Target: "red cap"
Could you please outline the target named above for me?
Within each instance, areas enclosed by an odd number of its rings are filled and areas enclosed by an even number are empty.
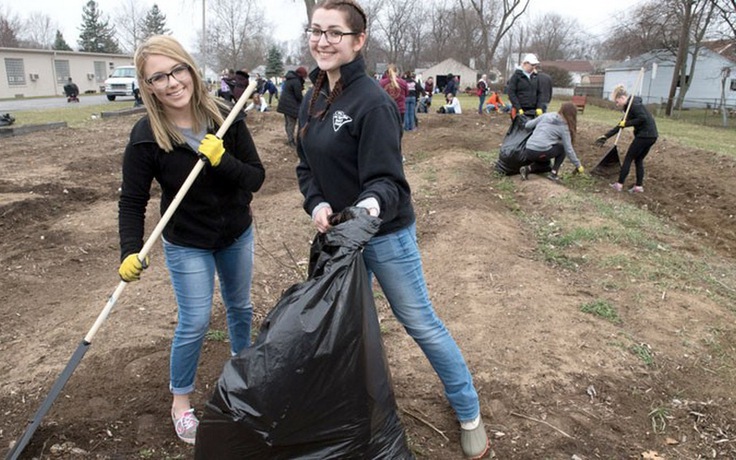
[[[304,79],[306,79],[307,75],[307,71],[305,67],[301,66],[295,70],[295,73],[299,76]]]

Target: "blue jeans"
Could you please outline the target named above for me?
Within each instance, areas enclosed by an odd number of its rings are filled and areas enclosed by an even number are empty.
[[[408,131],[413,130],[415,126],[414,122],[416,115],[416,99],[410,96],[406,98],[405,102],[405,106],[406,110],[404,116],[404,130]]]
[[[250,334],[253,309],[250,297],[254,255],[252,225],[230,246],[216,250],[201,249],[176,245],[164,240],[163,244],[165,256],[178,307],[178,320],[173,339],[170,360],[170,390],[174,395],[190,394],[194,389],[195,375],[204,338],[209,326],[214,290],[214,279],[216,270],[220,283],[220,288],[225,306],[230,340],[231,351],[234,355],[250,344]]]
[[[417,244],[415,223],[407,227],[390,234],[373,237],[366,246],[363,253],[364,260],[369,273],[376,276],[395,316],[409,334],[418,344],[443,383],[446,397],[455,411],[459,421],[464,422],[473,420],[480,412],[478,396],[473,384],[471,375],[459,348],[441,320],[436,314],[430,300],[423,272],[419,250]]]
[[[484,102],[486,98],[485,94],[481,95],[479,95],[479,100],[478,113],[482,115],[483,111]]]

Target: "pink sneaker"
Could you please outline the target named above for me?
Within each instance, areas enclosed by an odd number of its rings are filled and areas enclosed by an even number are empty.
[[[615,191],[620,192],[622,191],[623,187],[624,186],[620,183],[612,183],[614,184],[610,184],[610,185]]]
[[[181,417],[177,419],[172,409],[172,414],[171,414],[177,436],[186,443],[191,444],[195,444],[196,434],[199,422],[194,413],[194,409],[189,409],[183,413]]]
[[[630,193],[643,193],[644,191],[643,186],[633,186],[632,188],[627,191]]]

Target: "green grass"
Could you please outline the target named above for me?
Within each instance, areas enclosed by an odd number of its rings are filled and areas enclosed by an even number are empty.
[[[81,127],[93,121],[93,115],[98,118],[101,112],[112,112],[120,110],[129,109],[133,107],[133,101],[124,100],[116,102],[110,102],[102,104],[85,106],[77,104],[70,104],[64,107],[32,110],[14,111],[12,114],[16,120],[13,126],[17,126],[58,122],[66,122],[69,127]]]
[[[211,329],[206,332],[205,338],[210,341],[221,342],[225,342],[228,340],[228,336],[227,332],[220,330],[215,329]]]
[[[653,366],[654,362],[653,354],[649,346],[645,344],[636,344],[631,347],[631,352],[640,359],[648,366]]]
[[[618,325],[622,323],[622,321],[617,312],[614,306],[612,306],[607,300],[597,300],[593,302],[584,304],[579,308],[582,312],[591,314],[599,317],[613,324]]]

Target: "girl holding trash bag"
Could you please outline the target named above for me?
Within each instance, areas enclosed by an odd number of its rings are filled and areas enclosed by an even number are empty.
[[[367,40],[367,18],[361,6],[353,0],[323,0],[316,5],[306,32],[310,51],[318,66],[309,75],[315,86],[306,94],[300,109],[297,149],[300,160],[296,170],[300,189],[304,197],[303,205],[320,233],[330,230],[329,216],[351,206],[359,206],[383,220],[379,231],[366,245],[362,255],[369,273],[376,276],[396,317],[419,345],[443,382],[445,393],[461,424],[461,446],[465,456],[478,459],[487,452],[489,445],[480,413],[479,399],[460,349],[436,313],[429,298],[416,237],[415,218],[409,187],[403,171],[401,145],[402,123],[396,103],[368,76],[361,51]]]
[[[623,191],[624,183],[629,173],[632,161],[636,168],[636,183],[628,192],[635,193],[643,193],[644,167],[643,163],[652,146],[656,143],[658,136],[657,126],[653,117],[645,107],[640,97],[628,94],[623,85],[617,85],[611,93],[611,98],[616,104],[619,109],[625,110],[630,105],[627,116],[622,119],[619,124],[598,138],[595,143],[600,146],[604,145],[607,139],[615,135],[622,129],[628,127],[634,127],[634,139],[628,149],[620,171],[618,181],[610,186],[617,191]]]
[[[526,181],[529,173],[540,173],[549,172],[547,177],[554,182],[559,181],[558,171],[566,156],[575,166],[575,173],[583,173],[584,169],[574,150],[573,145],[576,133],[577,119],[577,109],[573,103],[564,103],[557,113],[547,113],[526,122],[525,129],[534,129],[527,141],[524,149],[520,156],[519,161],[524,164],[519,171],[522,179]],[[553,164],[550,168],[550,160],[554,160]]]
[[[173,395],[171,414],[177,436],[186,443],[194,444],[198,421],[190,404],[201,347],[208,327],[212,305],[215,271],[218,276],[226,310],[232,354],[236,354],[250,343],[250,332],[253,307],[250,298],[253,258],[253,235],[250,202],[264,181],[265,173],[243,115],[238,115],[221,140],[212,134],[223,122],[229,108],[209,94],[193,59],[174,38],[164,35],[150,37],[137,49],[134,59],[147,114],[133,127],[123,160],[123,178],[119,204],[119,227],[122,263],[118,274],[127,282],[138,280],[149,259],[140,262],[138,254],[143,245],[145,211],[154,178],[161,186],[161,214],[165,212],[185,180],[202,156],[206,157],[208,164],[193,184],[163,231],[164,255],[178,305],[178,321],[172,343],[170,361],[170,390]]]

